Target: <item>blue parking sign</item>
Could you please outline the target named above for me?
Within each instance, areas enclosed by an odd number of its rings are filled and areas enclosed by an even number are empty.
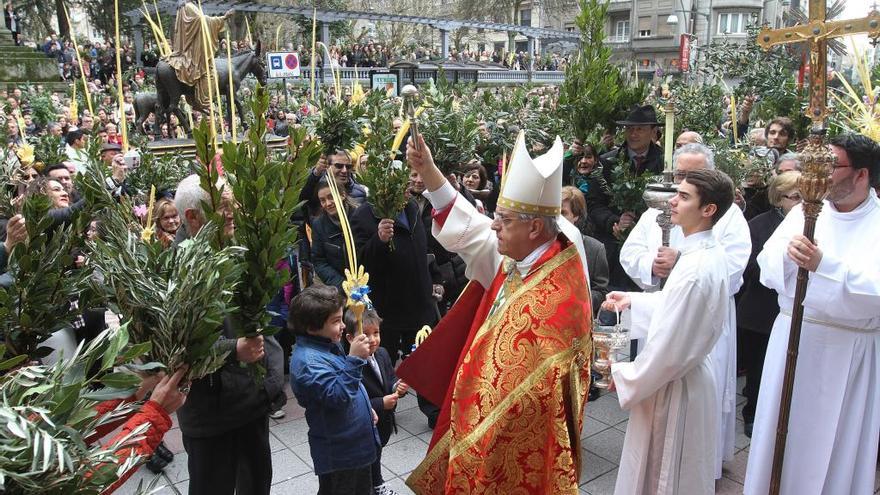
[[[290,78],[296,78],[301,76],[301,71],[298,54],[295,52],[271,52],[266,54],[267,67],[268,71],[267,77],[271,79]]]

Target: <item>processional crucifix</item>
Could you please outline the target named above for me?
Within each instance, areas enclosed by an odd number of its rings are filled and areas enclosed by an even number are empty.
[[[810,103],[806,114],[812,121],[811,133],[807,145],[802,154],[803,171],[798,183],[803,202],[805,221],[803,234],[813,243],[816,223],[829,187],[834,156],[825,144],[826,129],[824,123],[828,113],[827,104],[827,44],[829,39],[856,34],[866,33],[873,39],[880,37],[880,13],[875,11],[860,20],[826,21],[826,0],[809,0],[809,23],[781,29],[764,28],[759,32],[757,42],[765,50],[776,45],[805,42],[809,43],[810,53]],[[809,273],[805,267],[799,267],[792,314],[785,369],[780,405],[770,487],[770,495],[776,495],[780,492],[782,471],[788,428],[788,424],[803,316],[803,302],[806,292]]]

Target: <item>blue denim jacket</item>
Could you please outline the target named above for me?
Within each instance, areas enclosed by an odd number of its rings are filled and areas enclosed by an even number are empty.
[[[322,337],[297,335],[296,343],[291,357],[290,366],[291,387],[300,405],[305,408],[305,415],[309,428],[309,442],[315,473],[319,475],[339,470],[360,468],[372,464],[377,457],[380,442],[377,430],[373,423],[371,407],[367,393],[361,382],[363,366],[367,364],[366,360],[353,356],[347,356],[340,345]]]

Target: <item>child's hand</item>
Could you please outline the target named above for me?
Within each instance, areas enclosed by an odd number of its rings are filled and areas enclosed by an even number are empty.
[[[409,388],[408,384],[407,384],[401,380],[399,380],[396,385],[395,390],[398,396],[401,397],[405,396],[408,392]]]
[[[369,348],[369,344],[366,335],[362,334],[355,337],[351,342],[349,355],[359,357],[363,359],[367,359],[370,355]]]
[[[383,406],[385,410],[392,410],[396,407],[399,397],[396,393],[392,393],[383,397]]]
[[[372,416],[373,423],[375,426],[378,422],[378,418],[379,419],[377,414],[376,411],[371,408],[370,409]]]

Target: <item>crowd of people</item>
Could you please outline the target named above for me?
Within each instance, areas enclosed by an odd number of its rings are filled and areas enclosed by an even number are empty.
[[[394,48],[390,45],[370,40],[364,43],[336,44],[330,46],[327,51],[319,50],[315,53],[317,67],[323,66],[325,58],[329,55],[329,66],[334,67],[353,67],[362,68],[387,67],[394,62],[439,60],[443,58],[439,48],[424,44]],[[460,50],[452,47],[446,60],[464,63],[492,63],[514,70],[531,70],[564,71],[569,61],[569,55],[551,52],[529,55],[526,51],[480,50],[466,47]],[[74,44],[71,39],[63,39],[54,33],[44,38],[41,42],[18,38],[18,32],[13,31],[17,43],[31,47],[57,62],[60,76],[66,81],[79,80],[81,72]],[[82,61],[82,70],[89,81],[99,80],[102,86],[113,85],[116,71],[114,42],[84,41],[79,48]],[[121,55],[122,71],[126,72],[136,65],[154,67],[159,59],[154,50],[146,50],[140,61],[136,61],[135,51],[130,42],[125,42]],[[298,52],[304,65],[310,64],[310,48],[302,44],[295,46],[289,43],[287,48]],[[7,27],[14,27],[18,15],[6,13]],[[248,49],[247,41],[240,41],[232,51]],[[225,53],[225,40],[220,40],[220,53]]]
[[[744,99],[735,136],[727,125],[717,131],[722,138],[747,140],[758,165],[738,184],[715,169],[715,152],[703,142],[720,138],[686,130],[674,136],[673,176],[679,190],[670,201],[672,226],[665,244],[656,209],[621,208],[615,200],[616,168],[633,177],[662,174],[664,167],[663,126],[650,103],[628,113],[601,141],[532,146],[518,130],[509,162],[474,156],[444,174],[433,162],[432,151],[421,137],[405,137],[400,157],[410,168],[403,209],[391,219],[379,214],[363,178],[368,157],[330,146],[307,172],[289,228],[300,231],[299,241],[271,268],[283,272],[287,283],[268,306],[279,334],[242,337],[228,317],[213,349],[228,356],[219,371],[181,385],[179,370],[166,379],[147,382],[136,397],[150,413],[133,419],[166,431],[176,411],[186,451],[190,494],[244,493],[269,494],[272,474],[268,419],[283,417],[285,379],[305,411],[311,456],[322,494],[393,494],[382,479],[381,455],[395,426],[394,409],[412,386],[433,435],[430,453],[409,481],[421,493],[508,491],[576,492],[583,407],[600,392],[590,385],[590,329],[594,320],[625,311],[635,343],[631,361],[610,366],[617,399],[631,413],[616,487],[618,493],[712,493],[724,462],[733,457],[736,416],[741,414],[752,443],[745,485],[749,495],[767,492],[797,270],[812,272],[804,304],[803,353],[810,361],[794,390],[784,485],[785,493],[865,493],[873,489],[880,428],[880,395],[876,394],[880,286],[872,246],[880,240],[880,145],[863,135],[844,132],[829,141],[834,158],[827,202],[813,241],[801,235],[804,220],[798,181],[803,160],[792,120],[782,115],[763,123],[750,122],[754,98]],[[143,195],[131,182],[122,133],[186,137],[173,119],[156,133],[154,116],[136,120],[134,95],[145,83],[142,71],[123,83],[123,102],[115,103],[109,47],[89,44],[88,85],[98,104],[93,113],[60,93],[50,96],[54,117],[38,124],[27,90],[4,91],[5,161],[18,168],[16,195],[47,197],[52,230],[62,227],[88,206],[76,179],[97,158],[109,173],[104,185],[115,199]],[[199,175],[189,175],[158,195],[149,218],[162,249],[171,250],[200,233],[217,214],[226,235],[235,234],[235,202],[222,177],[206,191]],[[44,365],[75,352],[77,342],[93,340],[109,325],[101,308],[82,308],[82,320],[52,336]],[[272,94],[265,120],[272,134],[285,137],[315,110],[303,97],[288,101]],[[345,273],[352,248],[369,276],[370,307],[360,318],[345,307]],[[330,47],[331,65],[384,66],[393,58],[389,47],[369,42],[346,49]],[[28,238],[27,219],[19,212],[0,222],[0,285],[14,283],[6,267],[13,250]],[[527,54],[452,52],[451,59],[491,61],[520,69],[532,64]],[[137,445],[158,473],[174,457],[155,433]],[[50,163],[44,156],[22,157],[29,144],[45,134],[64,139]],[[40,49],[59,60],[61,70],[75,64],[71,45],[50,37]],[[745,406],[736,405],[736,376],[746,374]],[[552,106],[553,91],[534,90],[540,110]],[[478,150],[492,139],[487,122],[480,123]],[[436,336],[418,345],[416,336],[424,327],[437,328]],[[561,69],[566,60],[554,55],[536,66]],[[77,252],[74,263],[89,269],[89,252]],[[266,373],[256,382],[248,365],[259,364]],[[405,124],[396,118],[391,128],[371,130],[391,134]],[[95,217],[84,236],[101,236]],[[415,49],[407,57],[431,56],[430,49]],[[89,156],[90,143],[100,147],[100,156]],[[505,477],[487,467],[506,465]],[[516,418],[547,417],[523,425]],[[522,458],[511,469],[507,456]]]
[[[311,170],[299,197],[306,202],[298,221],[309,230],[291,262],[306,274],[277,298],[291,324],[279,323],[289,335],[232,344],[239,362],[274,361],[270,369],[282,370],[281,356],[288,356],[294,394],[307,411],[315,470],[330,493],[366,493],[357,488],[364,484],[377,493],[387,493],[379,467],[381,448],[393,429],[393,407],[409,387],[394,376],[395,365],[413,352],[415,333],[425,325],[434,326],[450,309],[472,276],[460,254],[447,250],[431,228],[434,200],[417,168],[411,172],[407,206],[398,218],[379,218],[370,204],[370,194],[357,178],[364,161],[343,150],[331,150]],[[665,432],[675,438],[698,438],[683,448],[714,452],[675,473],[700,492],[721,475],[721,462],[732,458],[735,417],[735,382],[738,371],[746,374],[742,415],[748,437],[754,435],[747,488],[757,494],[766,481],[776,408],[761,393],[777,394],[781,372],[792,266],[808,267],[825,292],[808,296],[810,314],[828,315],[808,322],[811,355],[822,362],[836,359],[821,349],[819,332],[840,327],[826,321],[845,321],[848,328],[868,328],[877,317],[871,310],[877,282],[864,268],[849,267],[851,247],[825,240],[825,258],[817,258],[817,246],[802,237],[789,251],[797,266],[782,259],[784,248],[801,223],[799,181],[801,162],[791,120],[783,116],[745,133],[762,156],[772,156],[767,173],[738,184],[732,207],[704,222],[719,243],[716,255],[724,258],[724,281],[715,281],[711,291],[727,294],[716,309],[704,312],[708,338],[690,359],[677,362],[689,383],[686,395],[674,395],[701,421]],[[662,291],[672,293],[682,254],[688,251],[687,231],[673,229],[669,247],[661,246],[656,209],[640,215],[611,206],[612,167],[623,162],[636,174],[659,174],[663,169],[660,126],[652,106],[643,106],[618,123],[625,137],[621,143],[569,142],[562,163],[561,215],[578,228],[585,250],[594,317],[608,297],[619,310],[642,299],[619,291],[658,292],[664,279],[671,282]],[[278,388],[253,389],[235,367],[222,371],[224,384],[221,396],[205,382],[195,382],[178,414],[189,459],[191,493],[220,493],[237,484],[266,494],[271,473],[266,420],[281,414]],[[52,217],[62,222],[84,204],[72,178],[83,171],[89,136],[101,136],[101,158],[112,173],[106,185],[118,195],[129,194],[114,108],[99,108],[94,117],[83,108],[77,121],[69,118],[63,95],[57,98],[58,120],[43,128],[35,126],[26,109],[27,96],[17,89],[7,94],[7,141],[11,151],[22,145],[22,128],[14,111],[22,111],[25,138],[48,133],[64,137],[67,160],[23,169],[27,194],[44,194],[52,200]],[[876,224],[861,223],[876,216],[880,147],[862,135],[842,135],[831,141],[837,160],[832,177],[829,213],[865,236],[840,233],[858,247],[876,235]],[[660,412],[645,409],[641,389],[648,369],[673,366],[676,341],[651,341],[650,334],[688,316],[684,308],[660,323],[646,316],[654,329],[644,333],[631,370],[614,371],[622,406],[633,408],[630,424],[650,423]],[[201,228],[200,200],[205,198],[196,178],[190,177],[154,206],[156,236],[167,249]],[[343,313],[340,291],[345,275],[346,246],[339,217],[342,209],[350,220],[360,261],[369,273],[374,311],[365,315],[363,337],[352,334],[351,315]],[[497,164],[474,160],[444,178],[456,193],[489,221],[499,218],[500,173]],[[714,167],[713,153],[699,134],[687,130],[676,137],[674,161],[676,181]],[[284,110],[273,95],[268,118],[274,133],[284,135],[290,118],[296,126],[301,114]],[[827,476],[845,476],[858,481],[873,464],[840,461],[827,468]],[[22,238],[20,216],[5,222],[6,252]],[[419,406],[433,428],[442,408],[419,395]],[[661,453],[640,448],[641,437],[628,435],[625,448],[648,459]],[[159,444],[148,466],[160,471],[172,456]],[[73,336],[70,344],[105,327],[101,316]],[[239,416],[216,410],[214,400],[246,405]],[[856,415],[849,400],[829,398],[827,407]],[[794,409],[793,425],[811,424],[806,410]],[[868,434],[876,424],[851,422],[849,428]],[[842,391],[863,378],[840,375]],[[328,182],[337,183],[343,204],[335,202]],[[342,431],[330,425],[365,417]],[[631,480],[620,477],[618,489],[629,493]],[[348,342],[348,357],[339,353],[335,342]],[[703,355],[712,355],[712,367],[700,368]],[[640,470],[640,464],[625,462],[620,470]],[[340,383],[311,376],[346,376]],[[703,370],[698,377],[683,369],[694,366]],[[368,434],[375,422],[379,430],[374,442]],[[834,444],[810,444],[829,453]],[[853,335],[853,339],[871,340],[870,334]],[[714,433],[715,442],[707,442],[706,429]],[[795,403],[809,400],[799,391]],[[779,249],[773,259],[766,245]],[[857,370],[859,358],[846,359]],[[355,437],[365,444],[352,447]],[[859,401],[874,401],[871,393]],[[816,461],[806,454],[801,462]],[[823,298],[840,302],[829,306]]]
[[[329,65],[333,67],[355,67],[362,68],[385,67],[396,62],[407,61],[412,62],[444,59],[439,48],[426,45],[420,45],[396,48],[372,41],[361,44],[356,43],[329,46],[327,52],[319,49],[316,53],[316,63],[319,67],[323,65],[325,57],[329,55]],[[462,50],[451,46],[446,60],[464,63],[491,63],[515,70],[529,70],[532,59],[534,59],[534,70],[564,71],[569,61],[569,55],[549,52],[543,54],[535,53],[531,58],[526,51],[514,51],[481,49],[475,49],[465,46]],[[301,44],[295,47],[290,43],[287,48],[300,54],[301,62],[305,65],[310,64],[310,48]]]

